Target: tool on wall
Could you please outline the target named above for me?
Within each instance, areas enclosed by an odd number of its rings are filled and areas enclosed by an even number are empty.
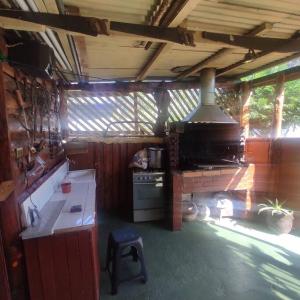
[[[17,118],[22,127],[25,129],[27,135],[28,141],[28,151],[25,157],[25,162],[23,166],[26,171],[30,171],[34,168],[35,162],[33,155],[34,154],[36,153],[36,149],[33,147],[33,143],[32,136],[33,130],[29,126],[27,115],[25,109],[25,101],[24,96],[26,96],[26,91],[27,93],[26,86],[26,79],[23,80],[23,95],[19,83],[18,74],[15,74],[15,81],[16,87],[15,92],[17,103],[19,107],[19,115]]]
[[[48,145],[50,158],[54,158],[62,149],[62,141],[59,130],[59,99],[55,84],[50,87],[49,82],[44,81],[42,82],[24,75],[15,70],[14,79],[15,83],[14,96],[15,100],[18,106],[18,112],[14,116],[23,129],[23,138],[25,138],[25,144],[23,139],[22,144],[16,145],[15,152],[15,157],[17,165],[20,170],[25,172],[25,176],[34,176],[39,167],[38,154]]]
[[[15,92],[17,101],[20,111],[21,116],[22,114],[23,122],[20,117],[19,121],[22,126],[26,131],[27,136],[29,141],[31,141],[31,137],[30,134],[31,130],[28,125],[27,117],[24,106],[24,102],[23,97],[21,93],[21,91],[18,87],[18,84],[16,79],[17,90],[16,88]]]

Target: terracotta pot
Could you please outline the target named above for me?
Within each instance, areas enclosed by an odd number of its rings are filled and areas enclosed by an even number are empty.
[[[269,229],[278,234],[287,234],[292,230],[293,226],[293,222],[294,218],[293,214],[285,215],[287,214],[272,214],[271,212],[267,212],[266,215],[266,222]]]
[[[71,191],[71,182],[66,182],[61,184],[61,188],[63,193],[70,193]]]

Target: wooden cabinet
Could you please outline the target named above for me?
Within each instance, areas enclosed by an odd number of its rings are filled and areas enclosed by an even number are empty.
[[[4,250],[2,241],[1,230],[0,233],[0,299],[6,300],[10,300],[11,299],[10,290],[6,265],[4,253]]]
[[[30,300],[94,300],[99,299],[99,265],[97,244],[97,229],[95,224],[95,226],[84,229],[56,234],[50,236],[25,240],[24,243],[27,271],[30,295]]]

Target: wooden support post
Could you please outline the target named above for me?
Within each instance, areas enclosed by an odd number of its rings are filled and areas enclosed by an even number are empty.
[[[243,82],[241,88],[241,102],[240,121],[240,125],[243,130],[243,135],[245,139],[249,137],[249,128],[250,130],[249,123],[249,110],[250,102],[252,91],[248,82]]]
[[[251,213],[252,205],[252,195],[250,190],[248,189],[246,190],[246,194],[245,205],[246,205],[245,209],[245,213],[244,217],[246,218],[249,217],[250,211]]]
[[[284,74],[282,74],[278,77],[277,81],[275,93],[274,106],[272,133],[272,138],[276,138],[280,137],[281,133],[282,125],[282,118],[284,99],[284,88],[285,78]]]
[[[168,113],[168,109],[171,99],[171,98],[167,90],[164,86],[160,86],[162,87],[158,89],[153,93],[153,96],[156,102],[158,113],[158,114],[154,130],[155,135],[160,136],[164,136],[165,134],[165,125],[167,121],[169,115]]]
[[[59,113],[61,126],[61,131],[62,137],[63,139],[68,137],[69,133],[68,126],[68,115],[67,102],[67,98],[65,97],[65,93],[63,88],[61,86],[59,89],[60,105],[60,109]]]
[[[0,153],[1,151],[0,158],[0,181],[10,180],[12,177],[11,159],[10,144],[10,137],[8,129],[8,122],[6,104],[6,100],[4,82],[3,63],[0,66]]]
[[[135,125],[134,123],[136,135],[137,134],[139,133],[138,112],[138,97],[137,93],[134,93],[134,117]]]

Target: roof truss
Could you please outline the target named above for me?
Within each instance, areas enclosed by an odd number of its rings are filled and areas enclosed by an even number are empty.
[[[165,27],[174,27],[180,25],[193,9],[198,5],[201,0],[187,0],[181,1],[175,0],[177,1],[173,1],[173,5],[171,5],[162,18],[162,23],[161,21],[160,26]],[[147,76],[159,61],[162,55],[171,49],[171,44],[162,43],[155,52],[145,64],[137,75],[136,80],[140,81],[146,78]],[[147,44],[147,48],[150,48],[149,44]]]
[[[226,55],[232,53],[234,49],[230,48],[222,48],[222,49],[213,54],[209,57],[204,60],[201,61],[195,65],[183,72],[177,76],[177,80],[179,80],[185,78],[194,74],[200,70],[207,65],[219,59],[226,57]],[[266,31],[267,30],[271,30],[273,26],[273,24],[268,22],[265,22],[260,25],[254,28],[244,35],[250,37],[256,36]]]

